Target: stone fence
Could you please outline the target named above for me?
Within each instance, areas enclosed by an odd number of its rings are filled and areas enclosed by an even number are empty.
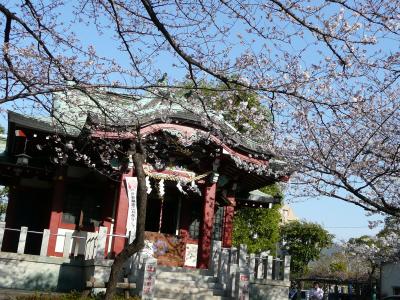
[[[266,253],[262,253],[258,255],[247,253],[247,247],[241,244],[239,248],[221,248],[221,241],[214,241],[213,246],[213,255],[210,261],[210,269],[218,279],[218,282],[222,284],[226,292],[226,294],[234,299],[249,299],[249,295],[251,295],[250,299],[287,299],[288,295],[288,289],[290,285],[290,256],[286,256],[282,259],[271,256]]]
[[[105,258],[107,234],[107,227],[100,227],[98,232],[88,232],[85,236],[73,235],[67,231],[64,235],[64,241],[62,257],[48,257],[47,252],[50,235],[50,231],[46,229],[41,232],[29,231],[27,227],[21,227],[21,229],[11,229],[5,228],[5,223],[0,221],[0,250],[2,245],[5,230],[10,230],[19,232],[18,244],[16,253],[0,252],[0,287],[7,288],[22,288],[34,290],[51,290],[64,291],[85,289],[88,281],[95,282],[107,282],[111,265],[113,260]],[[242,245],[238,248],[221,248],[221,241],[214,241],[209,266],[209,274],[215,277],[225,292],[226,297],[233,299],[267,299],[282,300],[288,297],[290,266],[290,256],[275,258],[265,253],[257,255],[247,253],[246,245]],[[127,277],[130,282],[143,283],[147,263],[154,259],[148,257],[148,253],[139,252],[126,263],[121,279]],[[26,241],[28,233],[42,235],[41,249],[39,255],[24,254]],[[139,286],[139,291],[143,290]]]

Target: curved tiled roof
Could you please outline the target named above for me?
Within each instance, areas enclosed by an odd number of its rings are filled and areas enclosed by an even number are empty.
[[[230,141],[234,148],[257,155],[270,157],[275,155],[272,151],[266,149],[266,147],[247,137],[242,134],[220,116],[211,111],[207,112],[209,117],[212,118],[212,123],[213,128],[207,127],[203,125],[200,115],[186,109],[181,106],[176,105],[165,108],[158,100],[154,100],[143,106],[143,110],[136,111],[133,124],[132,118],[124,118],[124,115],[116,121],[109,122],[109,120],[104,120],[104,118],[95,113],[88,113],[88,123],[104,126],[105,130],[119,127],[124,128],[135,128],[138,124],[142,128],[159,123],[177,123],[182,125],[186,125],[204,130],[218,135],[218,131],[222,133],[225,139],[230,140]]]

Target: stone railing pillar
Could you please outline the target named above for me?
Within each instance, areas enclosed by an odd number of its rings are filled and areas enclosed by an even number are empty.
[[[3,239],[4,238],[5,226],[5,222],[0,222],[0,251],[1,251]]]
[[[28,228],[23,226],[24,227],[21,227],[19,239],[17,251],[17,253],[22,254],[24,254],[26,241]]]
[[[265,252],[261,252],[259,256],[259,258],[257,268],[257,279],[264,279],[266,275],[266,271],[267,255]]]
[[[212,254],[210,257],[209,268],[214,273],[214,277],[218,275],[218,269],[219,259],[221,254],[221,250],[222,242],[220,241],[213,240],[212,243]]]
[[[50,230],[48,229],[44,229],[43,232],[42,241],[41,245],[40,256],[47,256],[49,240],[50,238]]]
[[[98,239],[96,253],[96,258],[98,259],[102,259],[105,257],[105,253],[107,236],[107,232],[108,228],[106,227],[100,227],[98,233]]]
[[[241,244],[240,243],[239,252],[239,258],[238,260],[239,268],[242,268],[246,266],[247,264],[247,245]]]
[[[249,279],[250,281],[254,281],[255,277],[256,260],[255,254],[253,253],[252,252],[249,256]]]
[[[284,261],[283,279],[283,280],[288,281],[290,280],[290,268],[291,260],[291,256],[285,256]]]
[[[272,280],[272,276],[273,262],[273,257],[269,255],[268,257],[267,255],[266,270],[266,279],[268,280]]]
[[[228,296],[234,299],[234,298],[236,295],[236,273],[237,273],[239,269],[238,264],[234,263],[236,264],[229,264],[229,268],[228,272],[229,276],[228,281],[229,279],[229,283],[227,288]]]
[[[72,240],[72,232],[66,232],[65,235],[63,251],[63,256],[64,258],[68,258],[70,254],[71,250]]]
[[[236,294],[234,299],[241,300],[249,300],[250,279],[250,272],[248,267],[244,267],[239,270],[236,274],[236,278],[235,282],[236,286]]]
[[[276,257],[274,261],[274,270],[273,279],[277,280],[281,280],[281,271],[280,273],[281,269],[281,264],[282,260],[280,258]]]
[[[145,260],[145,261],[143,265],[144,266],[143,271],[143,276],[141,279],[142,286],[141,291],[141,299],[144,300],[154,300],[156,274],[157,262],[158,261],[154,258],[150,257]]]
[[[218,265],[218,273],[217,271],[218,282],[223,285],[223,289],[226,289],[228,285],[229,273],[228,274],[229,268],[229,249],[225,248],[222,248],[221,251],[219,258]]]

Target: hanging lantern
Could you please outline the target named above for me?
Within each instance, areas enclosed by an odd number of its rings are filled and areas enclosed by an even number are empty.
[[[22,166],[27,166],[29,163],[29,159],[32,158],[32,157],[24,153],[16,155],[17,159],[16,164]]]

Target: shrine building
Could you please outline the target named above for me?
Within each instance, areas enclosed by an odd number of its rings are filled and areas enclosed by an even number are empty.
[[[9,112],[6,149],[0,156],[0,185],[9,186],[9,197],[6,218],[6,228],[17,229],[28,226],[25,253],[38,254],[41,246],[41,236],[34,233],[50,229],[47,256],[62,256],[64,236],[68,232],[76,236],[84,236],[89,232],[95,232],[102,226],[107,228],[107,239],[104,257],[111,258],[122,250],[136,226],[136,194],[137,182],[132,161],[127,153],[131,143],[140,137],[147,150],[145,170],[148,196],[146,223],[146,246],[162,265],[207,268],[211,253],[212,240],[220,240],[223,247],[232,247],[232,224],[235,211],[243,206],[268,208],[279,200],[256,190],[262,187],[287,179],[284,163],[262,145],[242,135],[219,117],[215,123],[205,122],[198,114],[178,106],[168,106],[156,98],[137,101],[134,113],[127,116],[122,109],[111,123],[112,116],[104,117],[95,109],[91,109],[86,105],[78,105],[80,112],[68,106],[64,98],[56,95],[53,107],[54,118],[43,116],[35,117]],[[15,252],[18,245],[18,235],[9,229],[5,234],[1,250]],[[80,253],[78,238],[70,250]],[[107,98],[107,93],[102,93],[102,101]],[[60,118],[64,121],[64,125],[59,125]]]

